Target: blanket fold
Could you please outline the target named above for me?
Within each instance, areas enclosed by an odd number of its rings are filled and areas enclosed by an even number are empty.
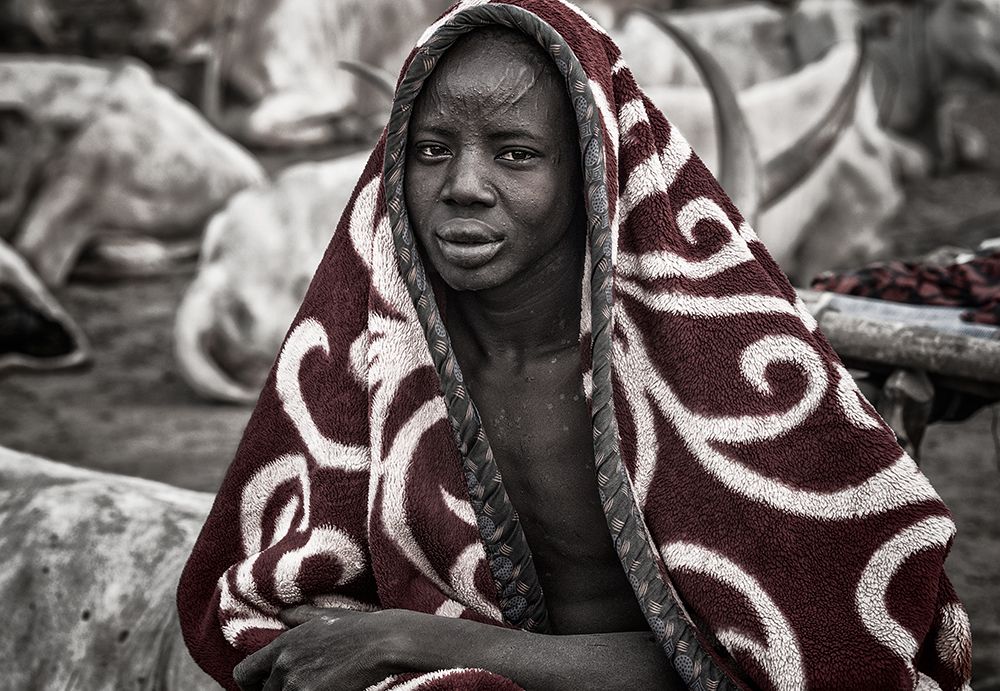
[[[433,285],[410,228],[403,196],[407,126],[413,102],[438,60],[460,36],[483,25],[502,24],[535,38],[563,74],[577,117],[588,223],[587,265],[580,331],[581,373],[593,414],[593,434],[598,483],[611,537],[652,633],[691,689],[913,688],[920,681],[960,690],[970,675],[969,622],[942,569],[955,529],[946,507],[857,389],[804,306],[745,220],[682,137],[642,93],[607,33],[575,7],[559,0],[462,1],[426,31],[402,69],[390,120],[339,223],[267,382],[184,574],[178,592],[182,629],[194,659],[224,685],[233,689],[232,667],[283,632],[278,611],[299,603],[360,609],[401,608],[544,632],[548,614],[530,553],[450,342]],[[386,681],[377,688],[517,688],[514,683],[482,670],[453,670]]]

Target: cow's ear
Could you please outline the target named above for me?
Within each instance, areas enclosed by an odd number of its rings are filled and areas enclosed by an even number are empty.
[[[81,329],[49,292],[23,259],[8,245],[0,240],[0,372],[11,368],[54,369],[75,366],[85,363],[90,359],[90,347]]]

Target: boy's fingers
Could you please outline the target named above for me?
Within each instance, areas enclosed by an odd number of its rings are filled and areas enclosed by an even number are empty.
[[[313,619],[321,616],[330,617],[340,610],[332,608],[324,608],[307,605],[300,605],[288,609],[282,610],[278,615],[279,620],[291,629]]]
[[[247,657],[233,669],[234,681],[245,691],[255,691],[261,688],[271,674],[273,663],[280,651],[280,645],[273,642]]]

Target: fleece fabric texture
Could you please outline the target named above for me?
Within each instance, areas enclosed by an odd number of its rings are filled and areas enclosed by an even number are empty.
[[[416,248],[402,196],[407,123],[413,100],[441,54],[462,34],[481,25],[504,24],[535,38],[563,73],[578,121],[589,239],[580,332],[581,382],[591,404],[598,481],[611,537],[653,634],[690,688],[843,689],[963,688],[970,676],[969,621],[942,569],[955,529],[946,507],[856,387],[783,274],[702,162],[641,91],[611,38],[580,10],[560,0],[519,0],[503,3],[464,0],[426,31],[402,71],[391,118],[342,218],[274,366],[184,573],[178,591],[181,625],[191,653],[203,668],[230,689],[235,664],[282,633],[279,610],[300,603],[360,609],[401,608],[545,632],[546,606],[528,548],[450,344],[432,281]],[[517,688],[513,683],[482,670],[452,670],[385,680],[378,688]]]

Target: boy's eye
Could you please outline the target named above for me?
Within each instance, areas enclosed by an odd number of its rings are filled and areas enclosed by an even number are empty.
[[[537,154],[529,150],[523,149],[512,149],[498,154],[497,158],[503,160],[517,162],[524,162],[537,157]]]
[[[424,158],[439,158],[448,155],[449,151],[443,146],[436,144],[419,144],[416,148],[418,155]]]

